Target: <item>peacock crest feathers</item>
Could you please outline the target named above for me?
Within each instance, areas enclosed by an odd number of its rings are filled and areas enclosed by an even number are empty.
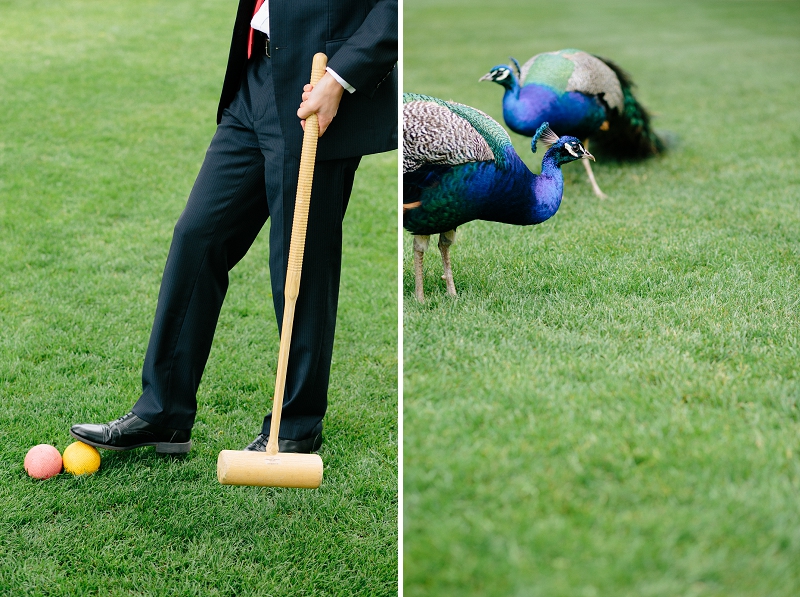
[[[537,142],[541,141],[544,144],[549,146],[558,142],[559,138],[557,134],[553,132],[548,123],[544,122],[537,130],[532,140],[531,147],[532,152],[536,154],[536,148]]]
[[[403,93],[403,123],[403,172],[412,172],[424,164],[456,165],[471,162],[494,161],[498,168],[506,168],[506,149],[511,146],[511,139],[501,125],[485,113],[469,106],[420,94]],[[442,134],[430,134],[437,130]]]

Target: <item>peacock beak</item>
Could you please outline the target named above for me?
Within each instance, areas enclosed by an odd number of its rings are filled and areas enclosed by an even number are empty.
[[[587,151],[585,150],[584,149],[584,154],[580,157],[583,159],[591,159],[592,161],[596,161],[593,155]]]
[[[492,73],[490,72],[480,78],[479,81],[491,81],[492,79]]]

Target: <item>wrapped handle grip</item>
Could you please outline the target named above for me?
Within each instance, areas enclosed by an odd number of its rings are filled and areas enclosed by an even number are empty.
[[[306,120],[302,147],[291,240],[285,291],[285,296],[296,298],[298,294],[303,259],[314,166],[319,129],[317,114],[312,114]],[[314,86],[324,75],[327,63],[327,56],[323,53],[314,54],[310,83]]]
[[[270,433],[266,451],[267,455],[274,455],[278,453],[278,438],[288,364],[296,302],[298,296],[301,276],[314,167],[319,129],[317,114],[312,114],[306,119],[305,124],[293,221],[284,294],[284,310],[272,411]],[[316,53],[313,58],[310,84],[315,85],[324,75],[328,59],[324,53]]]

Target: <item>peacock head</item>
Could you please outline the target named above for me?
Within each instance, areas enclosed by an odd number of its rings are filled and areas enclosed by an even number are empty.
[[[532,152],[536,154],[536,146],[539,141],[546,145],[550,146],[546,152],[545,157],[551,156],[559,166],[579,159],[590,159],[595,162],[595,158],[583,146],[578,138],[571,136],[558,137],[549,127],[548,123],[544,122],[537,130],[533,138],[531,145]]]
[[[506,65],[499,65],[492,68],[489,73],[480,78],[479,81],[493,81],[509,89],[513,88],[515,76],[510,67]]]

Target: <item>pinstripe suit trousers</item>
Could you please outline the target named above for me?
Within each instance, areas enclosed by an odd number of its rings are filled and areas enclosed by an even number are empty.
[[[274,93],[295,95],[299,106],[302,89],[274,90],[270,58],[254,53],[235,99],[224,112],[184,210],[176,224],[160,288],[155,318],[142,372],[143,391],[132,412],[151,423],[174,429],[191,429],[197,412],[196,393],[209,355],[218,318],[228,285],[228,273],[246,253],[268,218],[272,218],[269,237],[271,286],[277,322],[281,327],[284,302],[283,294],[300,160],[286,153]],[[327,395],[337,309],[341,265],[342,223],[360,157],[316,162],[302,278],[295,316],[280,434],[283,439],[303,439],[319,430],[327,407]],[[270,417],[268,413],[262,424],[262,432],[269,433]]]

